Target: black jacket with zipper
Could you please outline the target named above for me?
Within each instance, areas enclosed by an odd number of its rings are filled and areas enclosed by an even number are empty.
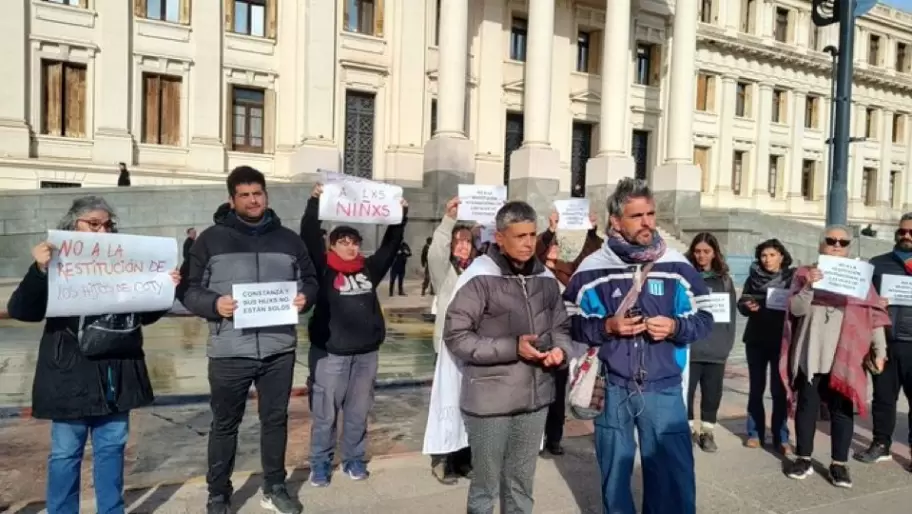
[[[907,306],[889,305],[888,310],[892,325],[885,327],[888,342],[912,343],[912,307]],[[880,295],[882,278],[885,275],[911,276],[906,272],[904,264],[894,253],[890,252],[873,258],[869,261],[874,267],[873,284]]]

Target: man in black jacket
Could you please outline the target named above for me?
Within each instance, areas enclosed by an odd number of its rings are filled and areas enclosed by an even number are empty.
[[[301,312],[317,298],[318,286],[313,265],[304,244],[294,232],[282,226],[280,220],[269,207],[264,175],[247,165],[232,170],[227,179],[231,210],[220,222],[204,231],[190,251],[188,288],[182,301],[189,311],[209,321],[210,333],[207,354],[209,358],[208,374],[211,391],[212,421],[208,449],[209,466],[207,476],[209,495],[206,511],[210,514],[228,514],[232,488],[230,478],[234,464],[237,444],[238,428],[242,420],[251,383],[256,386],[261,430],[261,458],[264,476],[262,507],[283,514],[298,514],[303,511],[300,502],[289,496],[286,486],[285,457],[287,441],[287,411],[293,380],[297,334],[295,325],[235,329],[233,317],[238,304],[232,296],[233,285],[242,284],[296,281],[298,293],[292,304]]]
[[[403,239],[407,213],[407,203],[402,199],[403,218],[400,224],[389,226],[378,249],[369,258],[361,254],[362,237],[356,229],[348,226],[338,226],[329,233],[330,252],[325,250],[319,217],[319,198],[322,193],[322,185],[317,184],[314,189],[301,221],[301,238],[305,241],[321,280],[319,293],[309,325],[310,352],[308,357],[310,376],[308,380],[312,423],[310,460],[311,464],[310,483],[316,487],[329,486],[336,439],[336,423],[339,410],[343,411],[342,444],[341,452],[343,472],[356,481],[368,478],[365,458],[368,415],[373,405],[374,385],[378,368],[378,350],[386,335],[385,319],[376,293],[377,287],[392,266]]]
[[[878,293],[890,303],[888,309],[891,320],[891,326],[886,327],[887,343],[887,360],[881,373],[873,376],[873,399],[872,404],[873,440],[868,449],[854,455],[857,460],[868,463],[892,460],[890,449],[896,420],[898,396],[901,388],[912,405],[912,306],[906,297],[905,303],[892,292],[898,290],[907,291],[912,281],[912,213],[907,213],[902,216],[894,235],[895,243],[893,251],[873,258],[870,262],[874,267],[873,283]],[[912,413],[909,413],[909,426],[912,426]],[[904,283],[904,287],[895,288],[897,283]],[[912,444],[912,432],[908,438]]]

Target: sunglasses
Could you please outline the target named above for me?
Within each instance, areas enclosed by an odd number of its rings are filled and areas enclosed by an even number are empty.
[[[826,237],[824,240],[827,246],[836,247],[842,247],[844,248],[849,246],[852,240],[844,239],[839,239],[830,237]]]
[[[912,236],[912,229],[897,229],[895,233],[896,237],[901,237]]]

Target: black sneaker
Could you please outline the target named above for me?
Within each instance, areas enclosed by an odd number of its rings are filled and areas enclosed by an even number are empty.
[[[701,433],[699,437],[698,444],[701,449],[705,452],[712,453],[716,452],[718,449],[717,445],[714,440],[714,436],[711,431],[707,431]]]
[[[846,465],[842,464],[831,464],[829,468],[830,481],[834,486],[844,488],[851,488],[853,484],[849,471]]]
[[[888,447],[884,444],[878,442],[874,442],[865,450],[861,452],[856,452],[853,456],[855,460],[868,464],[892,460],[892,456]]]
[[[811,460],[803,458],[798,458],[788,465],[786,470],[786,474],[789,478],[801,480],[813,475],[814,471]]]
[[[207,514],[229,514],[230,510],[230,504],[227,498],[222,495],[216,495],[208,498],[206,510]]]
[[[560,442],[547,442],[545,445],[545,450],[552,455],[557,456],[564,455],[564,450]]]
[[[693,446],[699,446],[700,442],[700,433],[693,431],[691,433],[691,441]]]
[[[299,501],[288,494],[285,484],[280,484],[263,491],[263,496],[260,503],[262,508],[281,514],[301,514],[303,511],[303,507]]]

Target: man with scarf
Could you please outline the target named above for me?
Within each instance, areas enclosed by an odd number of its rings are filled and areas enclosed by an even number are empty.
[[[339,410],[343,412],[342,443],[342,471],[353,480],[365,480],[369,475],[366,465],[366,440],[368,416],[373,405],[374,385],[378,369],[378,351],[386,336],[385,320],[376,292],[377,287],[392,266],[403,239],[407,216],[407,201],[401,200],[403,215],[401,224],[388,226],[379,248],[368,258],[361,253],[362,235],[350,226],[338,226],[329,233],[329,252],[325,247],[318,214],[322,185],[317,184],[314,188],[301,221],[300,234],[312,257],[321,285],[308,329],[311,344],[308,360],[310,375],[308,379],[310,408],[312,417],[310,461],[311,465],[310,482],[315,487],[329,486],[336,441],[336,427]]]
[[[873,375],[873,396],[872,407],[873,429],[873,441],[868,449],[854,455],[860,462],[870,463],[891,460],[891,444],[896,420],[898,396],[901,388],[909,403],[912,404],[912,306],[891,305],[887,308],[893,325],[886,328],[887,352],[887,359],[882,373]],[[895,283],[899,280],[905,280],[912,275],[912,213],[906,213],[900,219],[899,226],[895,232],[895,246],[893,251],[873,258],[870,262],[874,267],[873,283],[879,294],[886,297],[888,288],[884,286],[884,282]],[[910,413],[908,426],[912,427],[912,413]],[[908,439],[912,443],[912,432]]]
[[[579,313],[573,317],[572,335],[574,340],[600,347],[599,355],[607,378],[603,412],[595,420],[596,452],[602,479],[603,508],[605,512],[631,514],[636,512],[631,486],[637,444],[634,435],[636,428],[640,445],[644,482],[642,512],[675,512],[681,514],[694,514],[696,510],[694,460],[682,382],[688,358],[686,345],[708,336],[713,326],[710,294],[700,275],[681,253],[667,247],[656,230],[656,207],[652,192],[644,180],[625,178],[620,181],[608,202],[609,228],[604,246],[584,260],[572,278],[563,297],[579,306]]]

